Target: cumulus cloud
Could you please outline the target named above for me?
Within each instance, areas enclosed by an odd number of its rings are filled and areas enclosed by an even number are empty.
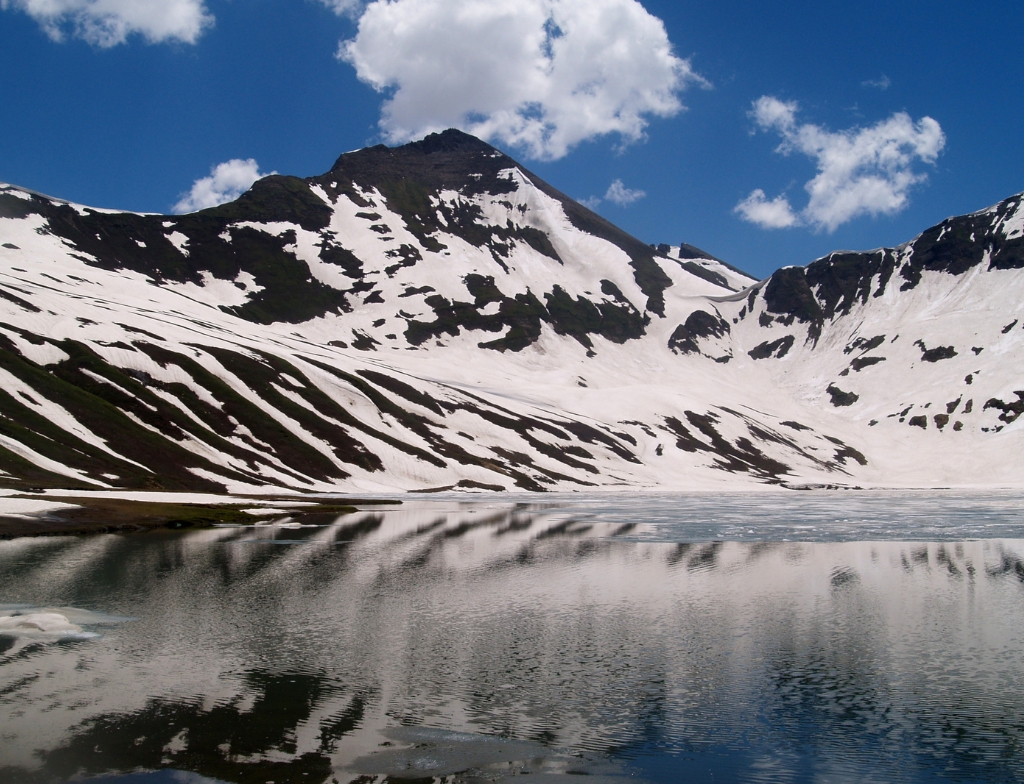
[[[195,43],[204,31],[214,23],[214,18],[208,11],[203,0],[0,0],[0,8],[21,10],[37,21],[52,40],[60,42],[70,36],[80,38],[98,47],[108,48],[125,42],[129,35],[139,34],[152,43],[172,41]]]
[[[196,180],[188,193],[183,195],[180,201],[171,209],[178,214],[193,212],[235,200],[257,180],[269,174],[260,172],[255,159],[233,159],[212,167],[210,176]]]
[[[592,210],[596,210],[603,201],[609,201],[622,207],[626,207],[635,202],[647,196],[646,192],[642,190],[636,190],[627,188],[621,179],[617,179],[612,182],[603,198],[595,195],[585,199],[578,199],[579,203]]]
[[[340,46],[338,57],[352,65],[361,80],[387,95],[379,125],[389,142],[403,142],[454,126],[478,136],[520,148],[533,158],[550,160],[563,157],[576,143],[606,135],[617,135],[625,145],[642,138],[650,117],[672,117],[683,109],[678,94],[689,84],[707,84],[692,69],[688,61],[675,56],[662,21],[648,13],[637,0],[373,0],[359,18],[357,35]]]
[[[926,175],[914,172],[915,162],[933,163],[945,145],[945,137],[938,122],[928,116],[915,123],[907,113],[900,112],[870,127],[831,132],[817,125],[796,123],[798,104],[764,96],[756,101],[750,114],[762,131],[776,131],[783,139],[777,151],[786,155],[797,151],[815,160],[818,174],[804,186],[810,197],[805,208],[795,213],[784,194],[769,201],[763,191],[758,188],[736,206],[735,211],[745,219],[766,228],[777,228],[806,225],[832,232],[841,225],[862,215],[894,214],[907,206],[910,188],[926,179]]]
[[[795,118],[798,107],[797,101],[784,102],[776,98],[768,96],[763,96],[754,102],[750,115],[762,129],[777,128],[791,131],[795,124]]]
[[[339,15],[354,15],[359,13],[363,6],[363,0],[319,0],[322,4]]]
[[[627,206],[645,197],[646,193],[642,190],[634,190],[625,187],[621,179],[616,179],[612,183],[606,193],[604,198],[620,206]]]
[[[785,195],[781,195],[769,201],[762,189],[755,189],[749,196],[738,204],[735,209],[744,219],[765,228],[786,228],[797,225],[799,219],[794,213],[788,200]]]

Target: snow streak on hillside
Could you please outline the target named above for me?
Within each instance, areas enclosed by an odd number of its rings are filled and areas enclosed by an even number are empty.
[[[488,145],[452,130],[399,149],[376,147],[342,156],[328,174],[306,180],[275,175],[261,180],[236,202],[185,216],[156,216],[93,210],[4,185],[0,194],[0,483],[16,487],[114,487],[189,490],[404,490],[446,487],[514,489],[738,487],[755,483],[840,486],[1018,484],[1024,468],[1024,375],[1014,361],[1024,343],[1024,212],[1019,195],[975,216],[951,219],[901,248],[829,256],[804,268],[786,268],[760,284],[690,245],[648,247],[567,198]]]

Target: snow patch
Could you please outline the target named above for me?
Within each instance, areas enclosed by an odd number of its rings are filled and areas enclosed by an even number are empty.
[[[186,235],[176,231],[166,235],[167,239],[178,249],[181,254],[187,258],[189,255],[189,251],[187,247],[189,239]],[[165,227],[171,226],[175,225],[164,223]]]
[[[1014,211],[1005,218],[1002,222],[1000,228],[1003,234],[1006,239],[1015,239],[1024,236],[1024,196],[1019,201]]]
[[[225,306],[231,307],[245,304],[252,294],[261,291],[263,287],[255,285],[255,279],[251,273],[243,272],[230,281],[215,277],[212,273],[204,271],[202,275],[202,282],[198,284],[191,282],[168,282],[162,285],[167,290],[188,298],[216,307]]]

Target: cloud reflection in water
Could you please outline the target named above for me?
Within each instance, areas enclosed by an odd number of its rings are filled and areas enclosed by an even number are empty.
[[[52,782],[72,777],[171,768],[229,782],[344,782],[375,775],[403,776],[423,756],[437,760],[436,776],[473,768],[486,781],[528,765],[534,778],[567,776],[575,764],[595,776],[638,774],[654,782],[722,775],[754,781],[808,781],[831,777],[923,782],[939,776],[1008,780],[1024,776],[1024,542],[1004,540],[929,542],[638,541],[659,529],[580,507],[439,499],[348,516],[317,529],[234,528],[178,534],[0,542],[0,600],[102,609],[138,619],[106,630],[102,639],[71,645],[21,645],[0,655],[4,722],[0,775],[5,781]]]

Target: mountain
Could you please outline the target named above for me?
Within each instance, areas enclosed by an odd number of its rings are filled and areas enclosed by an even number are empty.
[[[8,185],[0,186],[0,486],[267,492],[275,488],[369,492],[430,489],[738,488],[767,483],[791,486],[872,486],[1019,485],[1024,474],[1024,373],[1017,358],[1024,346],[1024,216],[1021,194],[974,215],[948,219],[902,247],[834,254],[759,282],[693,246],[646,245],[561,193],[496,149],[456,130],[398,148],[378,146],[343,155],[319,178],[266,177],[233,203],[179,217],[91,209]]]

